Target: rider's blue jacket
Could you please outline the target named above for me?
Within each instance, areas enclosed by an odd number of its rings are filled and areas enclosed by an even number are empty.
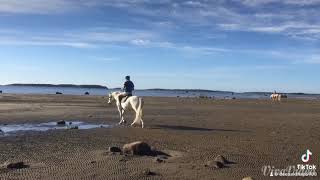
[[[132,94],[133,89],[134,91],[134,86],[133,82],[129,80],[130,81],[126,81],[124,84],[124,89],[123,87],[124,92],[126,92]]]

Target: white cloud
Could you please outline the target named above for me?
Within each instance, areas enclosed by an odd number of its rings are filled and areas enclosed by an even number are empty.
[[[77,48],[91,48],[96,47],[92,44],[91,44],[83,42],[77,42],[59,41],[35,41],[25,40],[13,39],[1,40],[0,38],[0,45],[4,45],[9,46],[7,45],[20,46],[61,46]]]
[[[281,11],[277,10],[269,10],[267,11],[262,8],[264,4],[281,3],[276,0],[244,0],[240,1],[245,7],[251,9],[250,14],[237,7],[227,5],[226,0],[212,1],[182,1],[164,0],[155,2],[151,0],[52,0],[48,1],[36,0],[23,1],[17,0],[0,0],[0,13],[50,13],[67,12],[84,8],[90,8],[99,6],[106,6],[114,8],[122,8],[134,14],[143,16],[144,24],[150,23],[151,28],[147,29],[143,29],[107,28],[103,27],[98,28],[84,29],[43,34],[35,34],[31,32],[23,32],[11,31],[7,29],[0,29],[0,44],[5,45],[24,45],[47,46],[64,46],[78,48],[92,48],[107,44],[116,44],[147,47],[169,48],[186,53],[208,54],[225,53],[259,53],[270,56],[277,56],[288,60],[291,53],[271,51],[231,49],[211,46],[205,46],[194,44],[183,44],[176,42],[174,38],[167,37],[167,31],[163,33],[164,29],[177,30],[187,30],[188,27],[203,29],[204,27],[207,31],[203,33],[203,37],[208,39],[213,36],[207,30],[244,31],[258,33],[278,34],[298,39],[318,41],[320,38],[320,23],[318,20],[320,13],[316,7],[312,9],[304,9],[300,4],[313,5],[319,3],[320,0],[285,0],[281,2],[283,6]],[[133,16],[134,20],[137,20],[137,16]],[[303,53],[299,57],[304,58]]]
[[[246,27],[248,31],[266,32],[275,33],[283,32],[289,34],[307,34],[318,33],[320,30],[320,25],[304,24],[306,23],[296,22],[286,22],[286,23],[276,26],[277,25],[262,26],[264,25],[258,26]]]
[[[304,6],[305,5],[313,5],[320,4],[320,0],[280,0],[282,1],[276,0],[241,0],[242,3],[249,6],[256,6],[268,4],[273,3],[281,4],[294,5]]]
[[[131,40],[130,42],[135,45],[141,46],[145,46],[149,44],[151,42],[149,40],[139,39],[133,39],[135,40]]]
[[[315,55],[311,55],[309,58],[302,60],[304,61],[298,61],[297,63],[313,64],[319,64],[320,66],[320,54],[313,54]]]
[[[250,24],[218,24],[218,28],[219,27],[225,30],[232,31],[246,31],[250,32],[269,33],[275,33],[284,35],[289,37],[296,38],[311,40],[319,40],[320,38],[320,24],[310,24],[302,22],[296,22],[288,21],[290,22],[285,22],[278,24],[271,24],[273,23],[265,24],[254,24],[254,22]]]
[[[202,46],[194,44],[184,44],[167,41],[158,35],[144,30],[128,29],[118,29],[102,28],[93,28],[89,30],[79,30],[76,32],[64,32],[56,34],[37,34],[36,36],[29,32],[20,32],[16,30],[12,31],[8,29],[2,30],[0,28],[0,45],[10,46],[60,46],[76,48],[97,48],[102,47],[105,45],[121,45],[121,47],[132,46],[139,46],[145,48],[160,48],[173,50],[183,54],[205,55],[224,54],[240,54],[257,55],[267,57],[272,57],[289,61],[295,61],[303,63],[317,63],[319,60],[318,55],[311,58],[306,54],[316,54],[297,50],[293,50],[289,51],[283,50],[239,49],[224,48],[217,46]],[[99,61],[109,62],[111,61],[115,61],[115,59],[105,58],[99,58]]]
[[[187,1],[183,3],[185,4],[185,5],[193,7],[202,7],[205,5],[199,1]]]
[[[210,1],[199,0],[185,1],[163,0],[158,1],[146,0],[52,0],[48,1],[38,0],[0,0],[0,13],[31,13],[36,14],[53,13],[68,12],[76,10],[81,10],[90,8],[93,12],[95,7],[105,7],[121,9],[136,15],[144,17],[145,23],[152,24],[160,29],[176,27],[182,26],[182,28],[192,26],[209,26],[231,31],[246,31],[264,33],[276,33],[285,35],[292,38],[320,40],[320,23],[318,19],[320,12],[318,5],[320,5],[320,0],[285,0],[281,1],[277,0],[233,0],[233,4],[226,0]],[[89,34],[97,38],[103,38],[104,41],[113,41],[121,38],[113,32],[112,35],[118,36],[113,39],[113,36],[106,34]],[[263,5],[274,5],[275,8],[263,9]],[[134,41],[133,39],[127,38],[125,34],[120,35],[129,41]],[[151,39],[147,37],[139,36],[134,39]],[[239,2],[244,5],[238,8]],[[129,22],[130,18],[135,18],[138,16],[133,16],[128,19]],[[153,17],[151,20],[145,17]],[[249,8],[249,13],[245,9]],[[307,6],[312,8],[304,8]]]
[[[76,7],[77,7],[77,5],[75,1],[71,0],[52,0],[48,1],[38,0],[0,0],[0,12],[9,13],[31,13],[40,14],[55,13],[62,12],[68,10],[68,11]]]
[[[14,30],[11,31],[7,29],[4,31],[0,31],[0,45],[22,45],[45,46],[65,46],[77,48],[89,48],[100,47],[100,45],[111,44],[118,44],[120,43],[138,45],[147,45],[149,40],[144,39],[158,39],[157,35],[154,33],[142,30],[128,29],[121,29],[99,28],[94,28],[92,29],[72,31],[64,31],[52,33],[43,33],[45,34],[37,33],[36,35],[32,32],[25,32]]]
[[[103,57],[89,56],[88,59],[93,60],[99,62],[108,63],[112,62],[116,62],[120,61],[120,58],[112,57]]]

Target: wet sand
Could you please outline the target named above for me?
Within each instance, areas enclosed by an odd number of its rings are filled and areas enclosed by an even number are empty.
[[[12,136],[0,137],[0,179],[228,179],[241,179],[246,176],[250,176],[256,179],[271,179],[262,175],[261,168],[267,164],[281,169],[291,165],[302,164],[301,155],[309,148],[313,154],[309,163],[317,165],[319,170],[320,154],[320,101],[290,100],[279,103],[275,103],[265,100],[220,100],[189,98],[156,98],[146,97],[144,111],[145,129],[120,126],[113,128],[101,128],[85,130],[53,130],[45,132],[30,132]],[[42,123],[62,120],[115,125],[119,120],[115,105],[108,105],[102,96],[33,95],[15,95],[1,94],[0,99],[0,124],[31,123]],[[127,156],[108,153],[108,147],[113,146],[121,146],[134,141],[145,141],[157,149],[172,156],[162,163],[154,162],[155,157],[143,156]],[[218,155],[224,155],[233,164],[228,164],[226,168],[216,169],[204,166],[208,161],[212,161]],[[2,167],[8,162],[24,161],[29,167],[24,169],[10,170]],[[129,125],[132,121],[133,115],[131,111],[126,116]],[[143,172],[148,169],[152,171],[149,176]]]

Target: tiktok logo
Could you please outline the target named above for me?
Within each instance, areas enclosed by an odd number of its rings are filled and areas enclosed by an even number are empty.
[[[310,159],[310,155],[311,157],[312,153],[308,148],[306,152],[306,153],[301,156],[301,160],[305,163],[307,163]]]

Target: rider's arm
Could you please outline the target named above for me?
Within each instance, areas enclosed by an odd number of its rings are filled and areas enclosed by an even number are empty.
[[[125,81],[123,88],[123,89],[125,92],[127,85]]]

